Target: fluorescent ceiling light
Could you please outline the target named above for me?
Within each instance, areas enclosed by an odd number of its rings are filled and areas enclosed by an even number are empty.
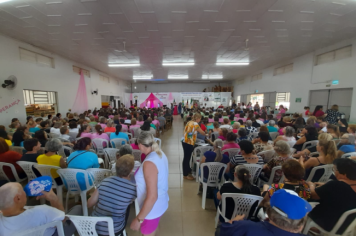
[[[190,77],[187,75],[170,75],[169,74],[168,79],[187,79]]]
[[[202,79],[223,79],[223,76],[221,75],[204,75],[203,74]]]
[[[210,81],[193,81],[193,83],[210,83]]]
[[[0,0],[0,3],[3,3],[8,2],[13,0]]]
[[[136,80],[148,80],[152,79],[152,75],[148,75],[146,76],[133,76],[133,79]]]
[[[184,63],[176,63],[164,62],[163,61],[162,66],[194,66],[195,64],[194,62]]]
[[[126,64],[124,63],[120,64],[116,63],[112,63],[107,65],[110,67],[137,67],[141,65],[137,63],[130,63],[132,64],[126,63]]]
[[[233,62],[226,62],[228,63],[222,62],[218,63],[217,61],[216,66],[236,66],[245,65],[249,65],[249,62],[235,62],[237,63]]]

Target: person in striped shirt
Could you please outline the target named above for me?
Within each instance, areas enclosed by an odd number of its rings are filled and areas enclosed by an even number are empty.
[[[129,205],[137,198],[136,185],[130,181],[130,174],[134,167],[134,157],[131,155],[124,155],[116,160],[116,176],[111,176],[104,179],[88,200],[88,208],[95,206],[91,215],[98,217],[103,216],[112,217],[114,224],[114,231],[116,236],[122,235],[126,225],[129,214]],[[106,222],[98,222],[96,226],[97,233],[100,235],[109,235],[107,224]]]
[[[228,165],[227,170],[225,176],[226,180],[230,180],[228,179],[234,180],[234,175],[233,177],[234,172],[234,168],[238,165],[249,164],[258,164],[263,165],[264,163],[262,157],[258,156],[253,153],[254,149],[254,147],[251,141],[247,140],[243,140],[238,143],[240,147],[241,150],[241,154],[238,154],[232,157],[230,157],[230,162]]]

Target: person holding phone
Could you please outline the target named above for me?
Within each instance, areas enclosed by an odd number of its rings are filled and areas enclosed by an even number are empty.
[[[332,139],[331,141],[325,140],[319,140],[319,142],[317,145],[317,151],[319,152],[319,156],[317,157],[310,157],[306,154],[307,158],[303,154],[299,159],[299,161],[306,171],[304,179],[308,179],[309,175],[314,167],[320,166],[328,164],[332,164],[333,162],[337,157],[337,151],[335,143]],[[318,170],[315,174],[311,182],[315,182],[319,180],[323,174],[323,170]]]

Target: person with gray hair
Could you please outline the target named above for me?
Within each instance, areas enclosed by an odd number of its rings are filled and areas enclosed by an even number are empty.
[[[44,198],[49,202],[51,206],[45,205],[39,205],[24,209],[27,203],[27,196],[21,184],[12,182],[13,183],[8,183],[0,187],[0,210],[2,213],[0,217],[0,235],[14,235],[32,228],[56,221],[63,221],[65,217],[64,207],[52,189],[48,192],[42,190],[42,196],[37,197],[37,199]],[[66,236],[73,235],[76,231],[74,224],[70,221],[65,221],[63,224],[64,233]],[[75,215],[82,215],[82,208],[80,205],[76,205],[66,214]],[[57,235],[56,229],[52,227],[45,230],[44,235]]]
[[[219,230],[216,231],[215,236],[223,236],[227,235],[232,236],[239,236],[243,235],[245,236],[266,235],[270,236],[272,235],[287,236],[302,235],[300,234],[306,221],[306,216],[312,209],[311,205],[305,200],[299,197],[298,194],[291,190],[281,189],[273,194],[266,208],[266,212],[270,221],[255,222],[248,220],[244,220],[245,215],[238,215],[233,219],[228,222],[222,224]]]
[[[137,139],[138,145],[142,153],[146,155],[145,159],[142,163],[142,167],[136,172],[135,177],[137,188],[137,200],[140,207],[140,211],[132,222],[130,228],[136,231],[141,230],[142,235],[147,235],[156,236],[160,218],[168,208],[168,203],[169,199],[168,192],[168,161],[166,156],[160,149],[152,134],[146,132],[142,132]]]
[[[63,123],[59,121],[58,121],[56,122],[55,122],[53,127],[50,129],[50,133],[54,133],[60,135],[60,128],[62,127]]]
[[[160,124],[160,127],[164,127],[165,129],[166,119],[163,114],[163,112],[159,112],[159,114],[158,118],[157,118]]]
[[[62,168],[66,168],[67,166],[65,159],[65,157],[63,157],[57,154],[57,153],[63,146],[60,140],[58,139],[50,139],[46,144],[45,148],[47,152],[47,153],[38,156],[36,160],[38,164],[43,165],[48,165],[57,166]],[[61,179],[57,173],[53,173],[52,176],[55,180],[58,185],[62,185],[63,184]]]
[[[275,121],[274,120],[270,120],[268,123],[268,124],[267,128],[269,132],[278,132],[278,130],[275,126]]]
[[[283,131],[284,135],[279,135],[274,141],[274,145],[277,142],[281,140],[288,142],[291,148],[292,147],[295,145],[296,141],[296,140],[294,136],[295,129],[293,127],[289,126],[285,127],[284,126]]]
[[[235,122],[232,126],[233,128],[232,132],[237,133],[240,128],[240,123],[239,122]]]
[[[274,149],[276,153],[276,157],[272,158],[270,161],[265,164],[262,171],[263,171],[263,176],[269,179],[271,173],[273,168],[276,166],[282,166],[283,163],[292,158],[289,144],[285,141],[279,140],[281,141],[276,142],[274,148]],[[274,180],[273,178],[273,183],[278,183],[283,174],[282,170],[277,170],[275,173]]]
[[[133,151],[132,147],[130,146],[132,145],[126,144],[124,145],[122,145],[117,153],[117,160],[119,157],[129,154],[127,155],[132,155]]]
[[[248,135],[253,133],[258,132],[257,128],[256,128],[252,126],[252,122],[251,120],[247,120],[246,123],[245,129],[247,130],[248,134]]]

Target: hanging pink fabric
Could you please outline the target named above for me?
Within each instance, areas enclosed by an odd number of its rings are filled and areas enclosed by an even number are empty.
[[[153,108],[158,107],[158,103],[160,107],[163,107],[163,103],[154,95],[153,94],[152,92],[144,102],[140,104],[141,109],[142,108],[146,106],[150,108]]]
[[[88,101],[86,88],[85,79],[82,71],[81,70],[80,77],[80,78],[77,92],[75,100],[71,111],[74,112],[79,113],[79,114],[84,112],[84,111],[88,110]]]
[[[133,95],[134,94],[130,93],[130,101],[134,100],[133,99]]]
[[[172,93],[169,93],[168,99],[167,99],[169,103],[172,103],[174,99]]]

